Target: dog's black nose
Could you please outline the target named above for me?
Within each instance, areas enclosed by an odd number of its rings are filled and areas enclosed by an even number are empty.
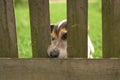
[[[58,58],[59,54],[59,50],[55,50],[50,52],[50,57],[53,58]]]

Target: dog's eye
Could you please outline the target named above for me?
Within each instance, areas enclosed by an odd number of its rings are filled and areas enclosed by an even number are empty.
[[[60,39],[65,40],[67,39],[67,33],[63,34],[62,38]]]
[[[55,38],[51,38],[52,41],[56,39]]]

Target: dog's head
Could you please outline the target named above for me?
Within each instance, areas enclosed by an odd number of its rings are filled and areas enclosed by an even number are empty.
[[[51,43],[48,48],[47,52],[48,52],[49,57],[54,58],[67,58],[67,22],[68,21],[64,20],[59,23],[55,25],[51,25],[50,28],[51,26]]]

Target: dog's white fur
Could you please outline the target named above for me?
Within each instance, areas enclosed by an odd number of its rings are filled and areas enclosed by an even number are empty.
[[[58,25],[58,29],[59,29],[61,25],[65,22],[66,22],[66,20],[62,20]]]
[[[94,49],[93,45],[89,36],[88,37],[88,58],[93,58],[92,54],[94,53]]]

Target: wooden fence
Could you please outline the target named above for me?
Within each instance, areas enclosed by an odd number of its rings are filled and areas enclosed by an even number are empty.
[[[102,0],[102,24],[103,53],[103,58],[105,59],[87,59],[87,24],[88,0],[67,0],[67,9],[68,31],[68,46],[69,58],[67,59],[51,59],[47,58],[47,54],[46,51],[48,46],[50,42],[50,31],[49,24],[50,26],[49,7],[49,0],[29,0],[30,15],[31,29],[33,58],[31,59],[18,59],[17,39],[16,32],[16,28],[14,12],[13,0],[0,0],[0,58],[0,80],[120,80],[120,26],[120,0]],[[83,59],[78,59],[80,58],[85,58]],[[111,58],[115,58],[116,59],[111,59]],[[73,41],[72,39],[74,39],[74,43]]]

